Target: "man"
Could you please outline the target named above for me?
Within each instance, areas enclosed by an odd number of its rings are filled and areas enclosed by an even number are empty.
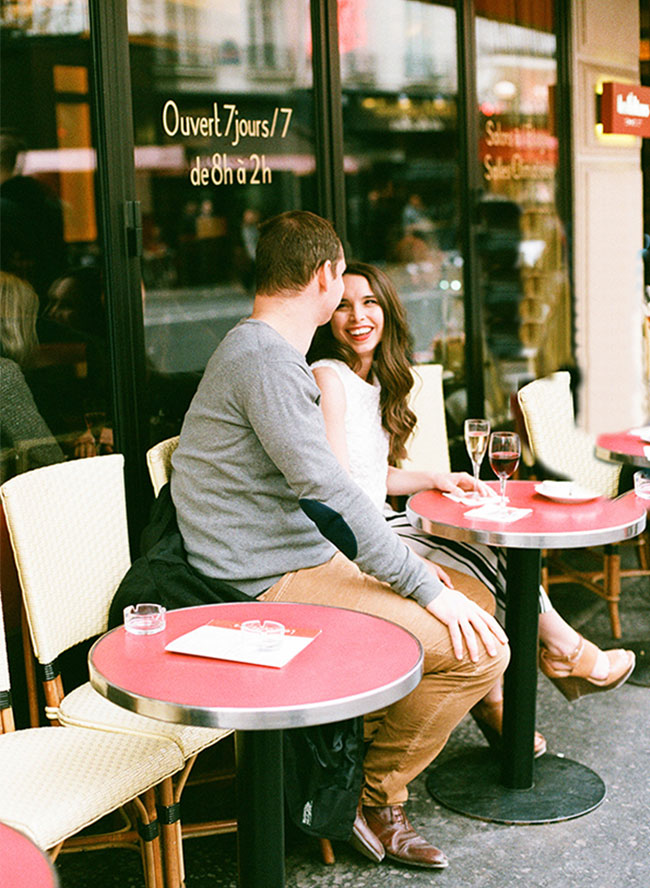
[[[451,730],[502,674],[509,656],[505,636],[495,620],[463,591],[490,607],[490,596],[480,583],[451,571],[459,590],[447,587],[410,552],[344,470],[327,443],[317,386],[304,357],[317,326],[328,321],[342,296],[344,260],[342,246],[330,223],[308,212],[294,211],[272,218],[261,226],[256,258],[257,285],[253,313],[227,335],[212,357],[186,416],[173,463],[171,486],[180,528],[191,564],[200,572],[227,581],[253,597],[344,606],[387,618],[414,632],[424,647],[424,677],[415,691],[367,721],[373,735],[364,762],[365,781],[354,831],[354,845],[374,861],[386,855],[408,864],[436,868],[448,865],[444,854],[415,832],[404,814],[408,783],[429,765],[443,747]]]

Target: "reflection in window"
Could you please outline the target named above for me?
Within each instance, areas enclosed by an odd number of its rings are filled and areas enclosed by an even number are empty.
[[[488,405],[493,419],[500,422],[508,415],[510,395],[528,380],[572,363],[570,298],[565,233],[556,208],[558,150],[553,118],[553,105],[556,76],[556,43],[554,33],[535,27],[477,19],[477,74],[480,123],[479,161],[482,169],[483,193],[480,202],[480,231],[481,281],[488,376],[486,382]],[[552,3],[537,4],[535,22],[545,22],[542,7],[552,7]]]

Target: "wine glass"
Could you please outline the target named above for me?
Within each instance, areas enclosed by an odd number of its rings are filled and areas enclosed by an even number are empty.
[[[87,428],[93,438],[96,456],[100,454],[101,440],[101,435],[106,423],[106,413],[102,411],[91,411],[84,414],[84,420]]]
[[[503,431],[491,433],[489,444],[489,457],[491,468],[500,480],[500,501],[498,509],[500,513],[507,513],[507,502],[505,493],[506,479],[514,473],[518,466],[521,454],[521,444],[519,436],[515,432]]]
[[[473,466],[474,486],[474,492],[468,496],[474,500],[480,499],[480,495],[478,491],[478,486],[480,467],[487,449],[490,427],[489,421],[482,419],[466,419],[464,425],[464,433],[466,448]]]

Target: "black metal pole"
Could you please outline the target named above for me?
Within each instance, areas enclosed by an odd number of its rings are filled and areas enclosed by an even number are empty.
[[[533,784],[533,749],[537,679],[539,592],[541,573],[541,552],[537,549],[508,549],[507,581],[506,632],[510,641],[511,651],[511,660],[504,678],[503,754],[502,771],[502,781],[506,787],[514,789],[529,789]]]
[[[284,861],[284,824],[282,730],[236,731],[235,742],[237,773],[237,794],[238,826],[237,835],[239,882],[240,888],[284,888],[285,882]]]

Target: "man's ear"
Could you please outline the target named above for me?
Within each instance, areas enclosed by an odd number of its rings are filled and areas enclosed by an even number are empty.
[[[332,264],[331,260],[325,260],[317,270],[316,275],[320,290],[327,290],[332,282],[334,276],[332,268]]]

